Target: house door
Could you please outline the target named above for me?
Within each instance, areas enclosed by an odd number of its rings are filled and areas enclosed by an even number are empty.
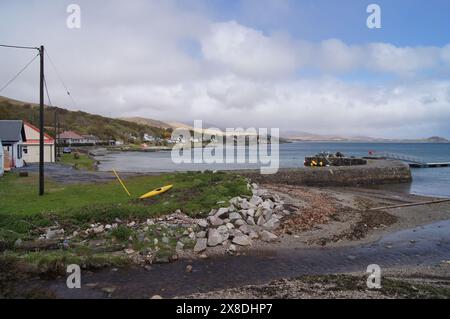
[[[4,151],[4,171],[10,171],[12,166],[11,159],[11,157],[9,151],[5,150]]]

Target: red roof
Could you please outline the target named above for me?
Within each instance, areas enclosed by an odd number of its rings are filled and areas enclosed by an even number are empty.
[[[66,131],[62,133],[58,136],[61,139],[82,139],[84,138],[80,135],[72,131]]]
[[[54,139],[50,136],[48,134],[44,133],[44,143],[53,143],[54,141]],[[39,133],[40,131],[39,129],[30,123],[25,121],[23,121],[24,125],[29,127]],[[31,143],[39,142],[39,140],[29,139],[27,139],[26,142]]]

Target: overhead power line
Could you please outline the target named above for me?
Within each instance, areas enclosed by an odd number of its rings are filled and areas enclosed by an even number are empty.
[[[39,55],[38,53],[37,55],[32,58],[31,61],[28,62],[13,78],[3,85],[0,89],[0,93],[5,89],[21,75],[32,63]]]
[[[39,50],[39,48],[37,47],[20,46],[10,45],[0,44],[0,47],[10,48],[23,49],[28,49]]]
[[[76,105],[76,103],[68,88],[57,69],[50,56],[48,53],[47,49],[45,52],[45,53],[52,67],[60,82],[64,88],[66,92],[66,94],[70,97],[75,107]]]
[[[49,93],[47,84],[45,75],[44,77],[44,86],[46,93],[48,101],[48,105],[51,106],[53,106],[51,101]]]

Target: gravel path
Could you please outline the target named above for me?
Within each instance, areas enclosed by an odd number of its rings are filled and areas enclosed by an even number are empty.
[[[112,172],[79,170],[75,169],[68,165],[58,164],[51,163],[53,164],[45,164],[45,176],[50,178],[54,180],[59,183],[66,184],[93,183],[102,183],[115,180],[116,178]],[[30,164],[25,167],[16,170],[20,173],[22,171],[35,173],[39,172],[39,164]],[[129,173],[121,173],[120,175],[125,178],[127,177],[149,175],[155,175],[157,174]]]

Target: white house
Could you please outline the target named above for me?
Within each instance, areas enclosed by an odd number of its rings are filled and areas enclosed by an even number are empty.
[[[4,172],[4,163],[3,152],[3,148],[1,138],[0,140],[0,176],[2,176]]]
[[[145,133],[143,137],[143,140],[146,142],[155,142],[156,140],[157,139],[153,136],[149,135],[150,134]]]
[[[4,163],[4,170],[8,171],[13,168],[18,168],[24,166],[23,153],[23,149],[22,151],[23,144],[26,140],[25,131],[23,121],[19,120],[0,120],[0,139],[2,140]]]
[[[75,132],[71,131],[66,131],[58,135],[58,138],[60,143],[65,145],[78,144],[84,144],[85,140],[83,137]]]
[[[25,122],[24,121],[24,125],[26,140],[23,144],[23,158],[26,163],[38,163],[40,158],[39,153],[40,132],[38,128],[29,123]],[[46,134],[44,134],[44,162],[55,162],[55,142],[53,138]]]

